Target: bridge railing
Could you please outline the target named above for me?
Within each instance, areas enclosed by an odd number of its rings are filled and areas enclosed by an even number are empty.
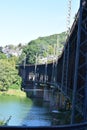
[[[13,130],[11,129],[18,130],[16,129],[26,130],[39,129],[44,130],[42,129],[46,130],[45,129],[51,130],[51,129],[55,130],[53,129],[58,130],[87,130],[87,122],[83,122],[85,123],[72,124],[66,125],[52,126],[39,126],[41,127],[37,126],[38,127],[34,126],[36,127],[32,126],[34,127],[22,126],[0,126],[0,129],[10,129]]]

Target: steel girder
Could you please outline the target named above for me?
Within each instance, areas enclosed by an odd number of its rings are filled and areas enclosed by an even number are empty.
[[[74,79],[73,87],[72,102],[72,106],[71,123],[81,122],[79,121],[87,121],[87,0],[81,0],[80,3],[80,8],[78,14],[78,28],[77,35],[76,52],[75,64]],[[77,120],[78,118],[78,121]]]

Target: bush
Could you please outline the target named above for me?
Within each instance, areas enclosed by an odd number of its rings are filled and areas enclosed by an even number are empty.
[[[9,61],[5,59],[1,59],[0,62],[0,90],[3,91],[8,90],[10,86],[15,85],[16,87],[16,88],[21,85],[21,78],[18,74],[18,70],[15,68],[16,67],[12,65],[11,62],[7,62]]]

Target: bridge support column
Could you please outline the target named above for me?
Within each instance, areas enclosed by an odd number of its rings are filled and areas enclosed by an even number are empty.
[[[35,79],[34,84],[34,93],[33,93],[35,97],[36,95],[36,87],[37,75],[37,53],[36,55],[36,60],[34,74],[35,72],[35,77],[34,81]]]
[[[47,63],[46,61],[45,68],[45,72],[44,79],[44,83],[48,82],[47,81]]]
[[[87,52],[86,54],[86,76],[85,81],[86,79],[85,83],[85,87],[84,91],[85,95],[84,98],[85,96],[84,105],[84,121],[87,122]]]
[[[51,111],[56,110],[58,111],[59,107],[59,97],[60,99],[59,93],[61,93],[57,90],[52,89],[51,92],[50,105],[50,109]]]
[[[77,99],[77,89],[78,81],[77,83],[78,79],[78,73],[79,69],[78,71],[79,67],[79,59],[80,51],[81,37],[81,31],[82,17],[82,4],[83,0],[80,0],[80,4],[79,15],[78,28],[77,36],[76,49],[75,65],[74,79],[73,87],[72,100],[72,107],[71,120],[71,124],[75,123],[76,112],[75,114],[76,111]]]
[[[34,84],[34,89],[33,93],[34,97],[37,95],[36,91],[36,87],[37,87],[35,83]]]
[[[50,91],[51,90],[47,89],[46,85],[44,88],[43,100],[46,101],[50,101]]]

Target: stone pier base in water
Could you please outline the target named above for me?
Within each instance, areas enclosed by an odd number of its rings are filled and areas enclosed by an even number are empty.
[[[64,107],[62,108],[66,107],[64,105],[65,99],[63,95],[62,96],[62,100],[61,97],[61,92],[57,89],[45,86],[41,87],[42,86],[36,87],[38,86],[34,87],[37,88],[29,91],[26,91],[27,97],[32,98],[40,98],[44,100],[42,101],[49,102],[50,108],[50,110],[59,110],[60,107]]]

